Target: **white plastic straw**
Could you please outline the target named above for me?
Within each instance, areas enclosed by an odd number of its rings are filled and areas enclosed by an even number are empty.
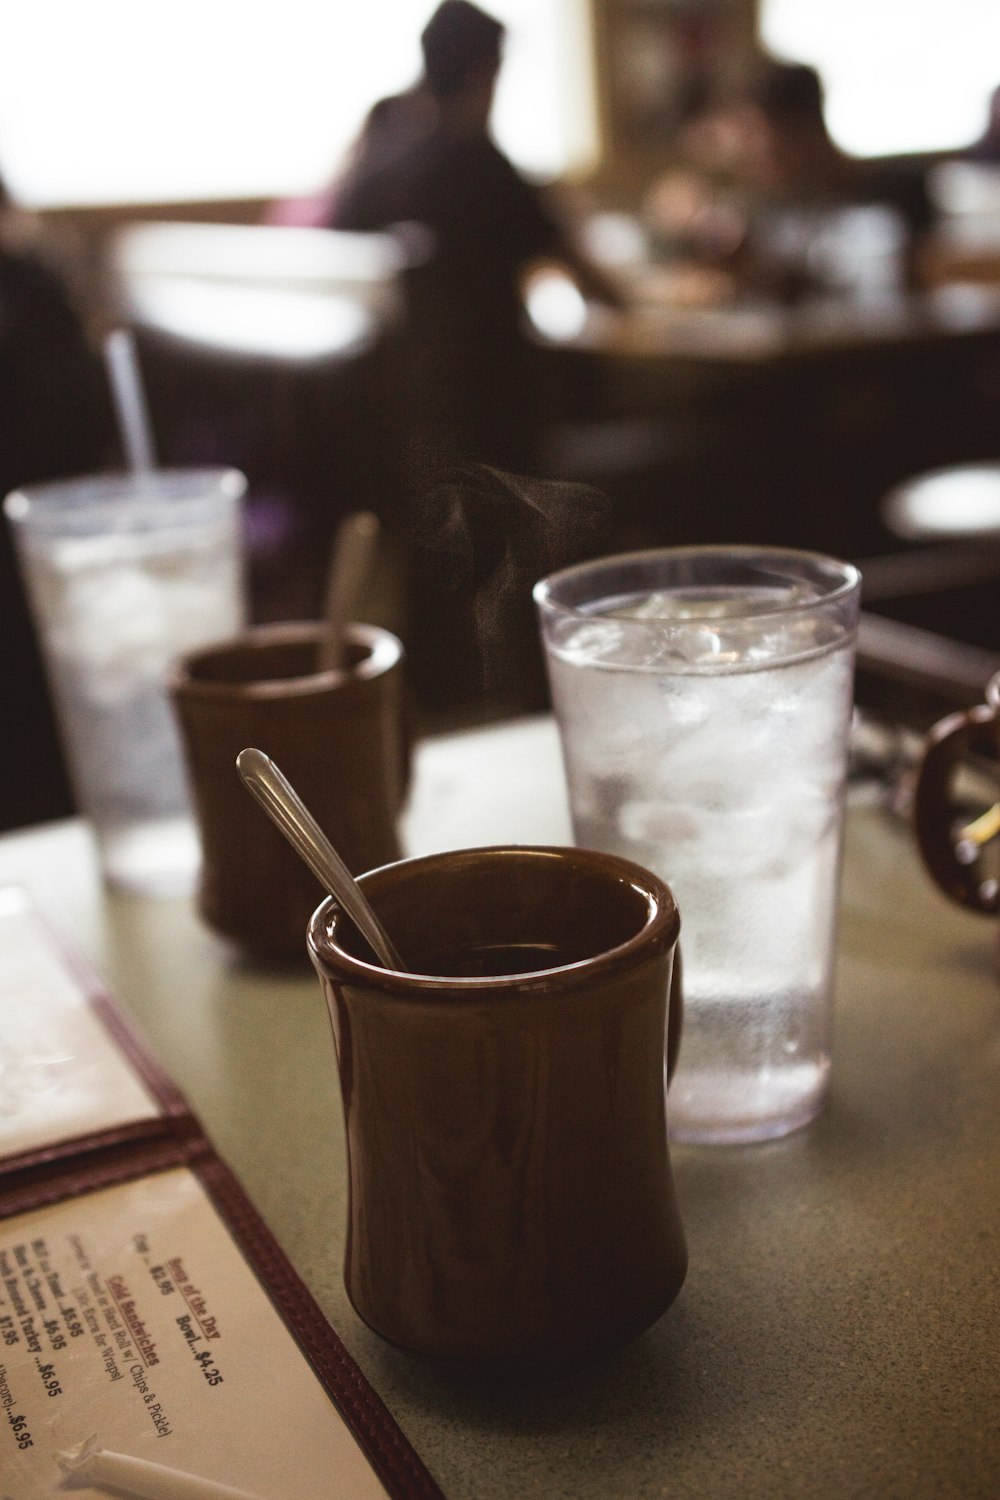
[[[136,475],[150,474],[155,467],[155,455],[150,421],[133,336],[128,330],[117,329],[107,335],[104,342],[104,353],[127,466]]]
[[[131,1500],[256,1500],[247,1491],[201,1478],[151,1461],[104,1450],[98,1446],[96,1438],[92,1438],[72,1450],[54,1455],[64,1473],[89,1484],[113,1488],[116,1494],[129,1496]]]

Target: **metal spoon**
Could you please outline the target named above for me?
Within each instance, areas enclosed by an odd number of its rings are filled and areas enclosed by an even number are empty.
[[[241,779],[289,842],[301,856],[325,889],[334,896],[385,967],[397,971],[406,972],[397,952],[360,888],[336,851],[287,779],[271,759],[259,749],[247,748],[240,752],[236,763]]]

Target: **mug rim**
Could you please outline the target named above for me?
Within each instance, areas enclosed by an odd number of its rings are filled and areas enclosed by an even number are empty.
[[[239,648],[250,649],[256,646],[308,644],[319,641],[325,633],[325,626],[319,621],[284,621],[251,626],[231,636],[207,643],[181,656],[171,670],[168,683],[170,691],[215,702],[283,699],[324,693],[354,681],[368,681],[389,671],[403,659],[403,645],[397,636],[382,627],[352,621],[345,626],[346,639],[368,649],[368,654],[349,669],[337,668],[311,672],[292,677],[264,677],[241,681],[195,676],[199,663],[219,653]]]
[[[622,856],[570,845],[505,844],[463,848],[404,858],[356,877],[363,888],[367,880],[401,868],[470,862],[486,856],[549,858],[595,870],[603,869],[620,884],[627,884],[640,892],[647,902],[647,916],[641,927],[624,942],[572,963],[512,974],[473,976],[409,974],[357,958],[334,941],[329,932],[331,914],[345,915],[333,895],[328,895],[315,910],[307,927],[307,950],[321,975],[344,983],[375,987],[396,997],[447,1002],[478,992],[498,992],[511,996],[576,987],[641,961],[650,947],[667,951],[677,943],[681,926],[680,910],[667,883],[641,865]]]

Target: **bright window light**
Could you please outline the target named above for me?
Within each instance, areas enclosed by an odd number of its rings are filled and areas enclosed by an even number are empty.
[[[358,301],[333,294],[304,293],[277,288],[210,285],[181,277],[148,278],[133,289],[132,302],[141,319],[176,337],[225,351],[259,357],[262,353],[290,360],[322,359],[359,350],[373,338],[376,329],[373,318]]]
[[[763,42],[779,57],[814,64],[824,79],[828,128],[842,149],[860,157],[955,149],[971,143],[985,127],[989,95],[1000,82],[1000,3],[996,0],[762,0],[760,25]]]
[[[419,34],[436,0],[280,0],[30,0],[29,4],[0,6],[0,47],[5,69],[0,98],[0,172],[15,199],[34,207],[306,194],[318,190],[334,175],[370,104],[381,95],[409,86],[420,70]],[[594,149],[593,105],[587,80],[584,0],[488,0],[484,7],[509,26],[506,58],[494,118],[497,140],[524,170],[552,175],[585,162]]]
[[[587,305],[579,290],[565,273],[553,269],[538,272],[529,280],[525,294],[525,303],[528,316],[537,331],[555,341],[573,338],[582,332],[587,323]]]

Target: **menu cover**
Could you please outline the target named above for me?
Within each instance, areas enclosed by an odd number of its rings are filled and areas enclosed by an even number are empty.
[[[126,1495],[142,1500],[441,1500],[441,1492],[297,1275],[173,1084],[154,1063],[116,1005],[18,890],[0,890],[0,1500],[28,1500],[68,1493],[90,1500]]]

